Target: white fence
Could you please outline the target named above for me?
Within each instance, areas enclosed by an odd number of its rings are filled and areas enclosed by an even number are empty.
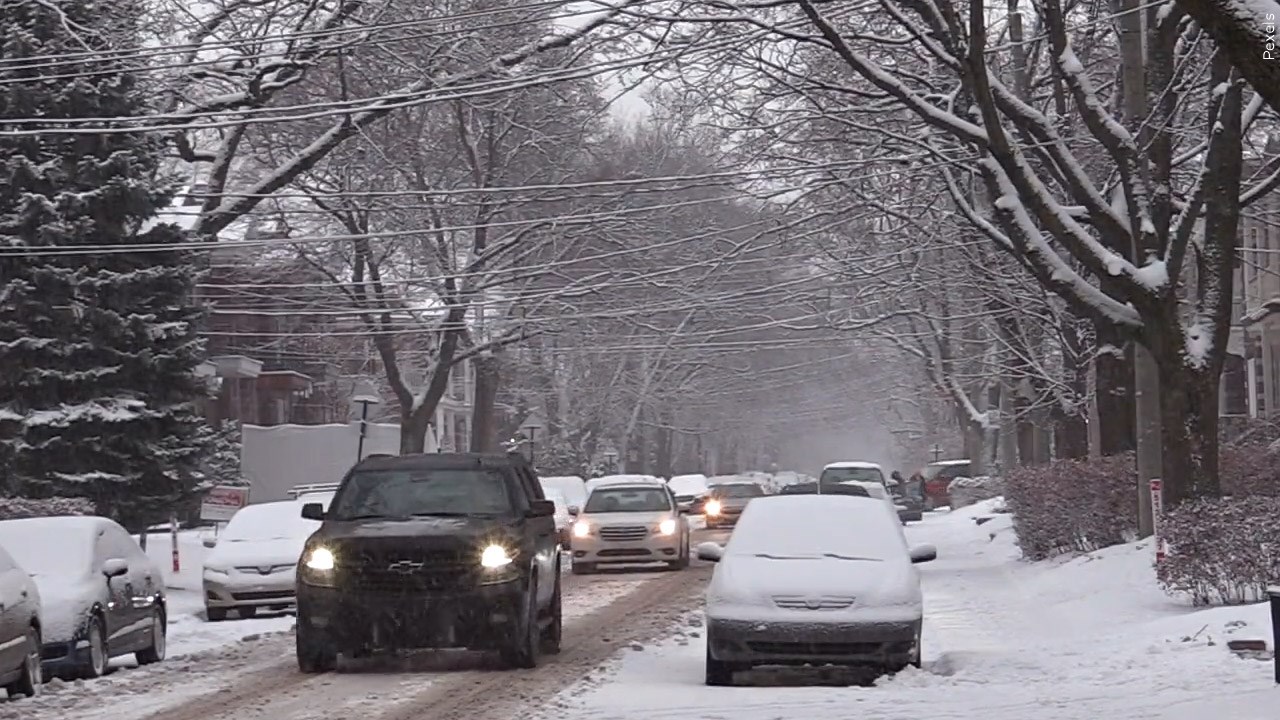
[[[295,486],[322,483],[337,483],[357,460],[361,424],[354,422],[349,424],[264,426],[242,425],[242,472],[251,484],[250,503],[258,503],[290,499],[289,490]],[[399,425],[369,423],[363,447],[363,455],[382,454],[399,455]],[[435,452],[433,434],[428,432],[426,452]]]

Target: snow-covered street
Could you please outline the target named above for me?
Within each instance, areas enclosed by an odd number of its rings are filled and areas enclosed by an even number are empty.
[[[1136,720],[1201,720],[1215,715],[1232,720],[1273,720],[1280,698],[1268,664],[1237,658],[1225,649],[1228,638],[1269,638],[1269,618],[1264,606],[1193,611],[1166,598],[1155,586],[1148,545],[1121,546],[1071,560],[1032,564],[1019,560],[1007,514],[977,526],[986,505],[954,513],[935,513],[907,529],[912,542],[936,544],[940,559],[922,567],[926,600],[925,667],[862,687],[837,674],[757,671],[736,688],[704,687],[700,597],[710,570],[704,566],[685,573],[611,573],[590,578],[566,577],[566,651],[537,670],[506,673],[451,655],[347,667],[340,675],[311,677],[298,674],[292,662],[291,616],[207,624],[198,614],[198,598],[179,591],[174,597],[173,660],[152,668],[123,670],[96,682],[52,684],[44,698],[11,706],[32,720],[74,716],[82,720],[200,719],[255,717],[291,718],[491,718],[537,715],[558,720],[682,720],[806,718],[817,720],[920,718],[959,720],[981,716],[998,720],[1059,720],[1122,716]]]
[[[902,718],[1021,720],[1070,720],[1117,717],[1133,720],[1202,720],[1211,716],[1241,720],[1274,720],[1280,697],[1269,664],[1237,658],[1225,649],[1229,638],[1270,638],[1270,622],[1265,605],[1193,612],[1168,600],[1155,585],[1151,549],[1143,543],[1113,548],[1071,561],[1032,564],[1020,562],[1006,515],[978,527],[972,518],[981,512],[974,508],[952,514],[935,514],[907,529],[912,541],[937,545],[940,559],[922,567],[926,599],[925,670],[909,670],[870,687],[815,687],[812,673],[753,673],[752,682],[728,689],[703,686],[704,645],[696,612],[674,636],[638,652],[628,651],[605,677],[565,693],[544,716],[570,720],[605,718],[622,720],[701,719],[768,720],[783,718],[888,720]]]

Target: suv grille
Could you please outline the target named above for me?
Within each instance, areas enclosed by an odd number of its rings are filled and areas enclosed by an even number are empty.
[[[352,589],[365,592],[393,594],[462,589],[471,585],[476,567],[475,557],[455,551],[401,551],[380,553],[364,552],[354,562],[344,568]]]
[[[645,539],[649,534],[648,528],[641,526],[616,526],[610,527],[606,526],[599,529],[601,540],[617,542],[633,542]]]

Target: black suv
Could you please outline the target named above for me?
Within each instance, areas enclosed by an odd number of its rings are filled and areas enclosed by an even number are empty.
[[[301,515],[324,523],[308,540],[298,566],[296,648],[299,667],[306,674],[334,669],[337,656],[360,657],[382,650],[448,647],[498,651],[508,666],[534,668],[540,653],[559,653],[561,634],[560,548],[554,521],[554,504],[546,499],[532,467],[522,456],[497,454],[419,454],[367,459],[354,466],[343,479],[326,513],[320,504],[305,504]]]

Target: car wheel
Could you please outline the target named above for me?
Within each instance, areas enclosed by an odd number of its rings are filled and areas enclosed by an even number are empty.
[[[556,585],[549,611],[551,622],[542,631],[540,642],[540,651],[544,654],[552,655],[560,653],[561,649],[563,624],[562,619],[562,600],[561,585],[558,572],[557,575]]]
[[[241,619],[250,619],[256,616],[258,608],[255,606],[244,606],[237,609],[238,614]]]
[[[30,628],[26,637],[26,653],[21,673],[18,679],[4,688],[11,698],[20,695],[35,697],[40,693],[42,687],[41,644],[41,638],[36,628]]]
[[[152,642],[150,647],[134,654],[139,665],[155,664],[164,660],[166,655],[167,637],[167,627],[166,618],[162,610],[157,609],[153,614],[151,626]]]
[[[110,657],[104,624],[101,618],[96,616],[90,619],[88,626],[88,656],[86,660],[80,667],[80,675],[87,680],[101,677],[106,674]]]
[[[577,575],[585,575],[595,573],[595,564],[573,561],[571,565],[571,573]]]
[[[299,670],[303,673],[312,674],[328,672],[334,670],[337,664],[337,653],[332,644],[321,634],[307,628],[304,622],[298,621],[296,628],[296,653]]]
[[[531,580],[522,600],[522,619],[513,636],[509,638],[500,653],[505,664],[512,668],[531,669],[537,667],[538,658],[541,641],[537,609],[537,583],[536,577]]]
[[[220,622],[226,620],[228,611],[224,608],[214,608],[206,606],[206,617],[209,622]]]
[[[708,686],[732,686],[734,678],[734,666],[729,663],[717,660],[711,656],[709,645],[706,651],[705,670],[705,684]]]

